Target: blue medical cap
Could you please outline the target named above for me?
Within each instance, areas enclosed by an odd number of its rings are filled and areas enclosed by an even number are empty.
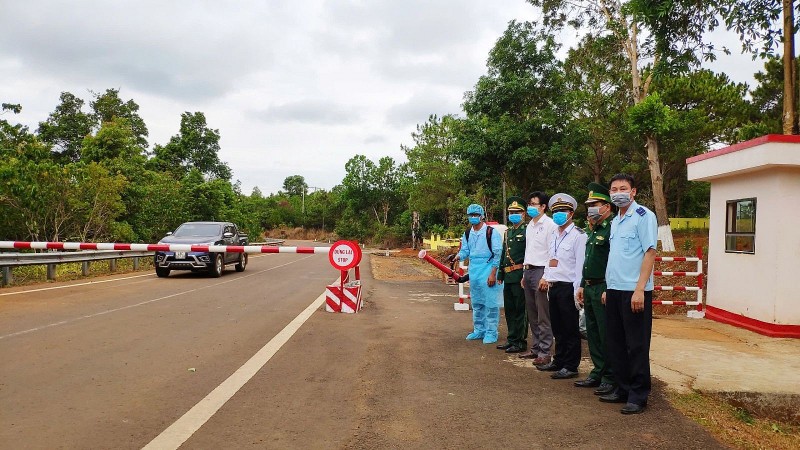
[[[480,216],[484,216],[484,210],[482,206],[478,204],[472,204],[468,206],[467,210],[467,214],[474,214],[476,213],[482,215]]]

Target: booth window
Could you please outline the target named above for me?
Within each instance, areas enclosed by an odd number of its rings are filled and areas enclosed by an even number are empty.
[[[725,251],[732,253],[740,253],[755,254],[756,198],[749,198],[747,199],[732,200],[727,201],[726,220]]]

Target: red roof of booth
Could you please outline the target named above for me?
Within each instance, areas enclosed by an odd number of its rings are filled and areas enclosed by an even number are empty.
[[[769,134],[764,136],[725,147],[695,156],[686,159],[686,165],[704,160],[727,154],[768,143],[800,143],[800,135]]]

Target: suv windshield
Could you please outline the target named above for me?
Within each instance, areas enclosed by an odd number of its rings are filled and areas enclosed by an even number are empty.
[[[214,237],[221,235],[221,225],[217,224],[182,224],[175,232],[172,236],[181,237],[205,236]]]

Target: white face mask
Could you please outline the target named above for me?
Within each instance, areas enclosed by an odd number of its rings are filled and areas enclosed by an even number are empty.
[[[596,206],[592,207],[588,207],[587,209],[588,213],[587,215],[589,220],[595,221],[602,217],[602,213],[600,211],[602,207],[603,206]]]
[[[611,194],[611,199],[613,204],[621,208],[628,206],[632,201],[631,197],[630,192],[619,192]]]

